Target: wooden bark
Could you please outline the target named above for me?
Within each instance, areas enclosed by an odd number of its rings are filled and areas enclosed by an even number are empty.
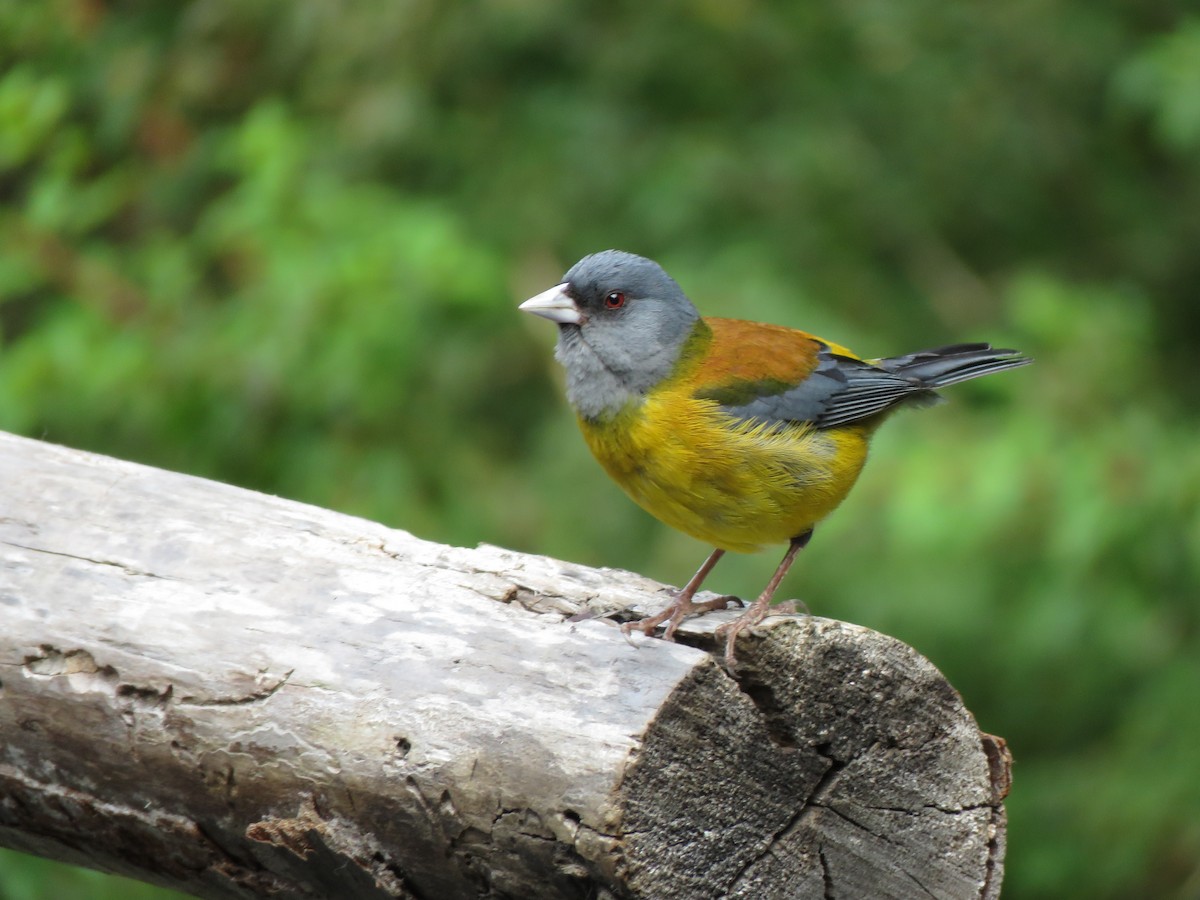
[[[487,546],[472,550],[436,545],[371,522],[195,478],[0,434],[0,844],[170,886],[202,897],[553,898],[996,897],[1001,880],[1007,764],[1002,743],[982,735],[959,697],[930,663],[894,639],[849,624],[802,616],[774,617],[741,642],[736,675],[717,664],[711,631],[728,613],[701,618],[675,642],[624,639],[609,614],[661,605],[661,586],[627,572],[591,569]]]

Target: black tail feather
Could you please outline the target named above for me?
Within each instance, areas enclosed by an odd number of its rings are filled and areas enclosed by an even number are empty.
[[[955,345],[923,351],[902,356],[878,360],[877,365],[887,371],[906,378],[927,389],[936,389],[985,375],[1030,364],[1033,360],[1012,349],[995,349],[985,343]]]

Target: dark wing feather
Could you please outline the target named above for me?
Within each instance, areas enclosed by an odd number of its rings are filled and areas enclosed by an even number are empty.
[[[734,418],[777,424],[811,424],[819,428],[835,427],[871,418],[902,403],[929,404],[939,399],[933,389],[990,373],[1027,364],[1032,361],[1010,350],[995,350],[986,344],[964,344],[874,361],[866,361],[833,352],[828,345],[820,344],[815,367],[800,382],[788,385],[772,379],[757,382],[741,381],[697,392],[697,396],[716,400]]]

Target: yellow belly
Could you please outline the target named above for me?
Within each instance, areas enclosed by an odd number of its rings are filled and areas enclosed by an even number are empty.
[[[809,529],[840,504],[856,480],[866,458],[869,429],[861,424],[820,431],[803,426],[774,429],[738,423],[722,413],[716,403],[665,390],[604,423],[579,422],[587,443],[600,463],[634,501],[660,520],[704,542],[726,550],[752,552],[770,544],[785,543]]]

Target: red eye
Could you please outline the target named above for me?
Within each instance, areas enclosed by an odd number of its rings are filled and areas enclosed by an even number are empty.
[[[605,298],[605,302],[606,308],[614,310],[622,307],[626,301],[626,295],[622,292],[613,291],[607,294]]]

